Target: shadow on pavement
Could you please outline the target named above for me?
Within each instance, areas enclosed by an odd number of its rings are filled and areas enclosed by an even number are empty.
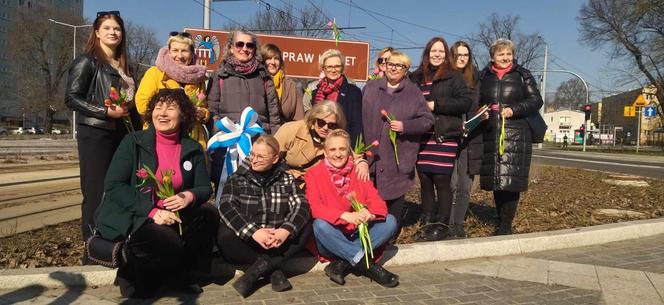
[[[475,203],[471,202],[469,203],[468,214],[472,213],[480,223],[491,226],[495,226],[499,225],[499,219],[495,208],[491,206],[482,205]]]
[[[7,293],[0,296],[0,304],[4,301],[9,301],[13,303],[17,303],[29,300],[37,297],[41,295],[46,291],[46,287],[39,285],[31,285]]]
[[[54,305],[59,304],[70,304],[77,300],[83,293],[83,292],[87,286],[85,279],[82,275],[78,274],[57,271],[49,274],[50,278],[60,281],[64,284],[67,290],[66,292],[48,304]]]

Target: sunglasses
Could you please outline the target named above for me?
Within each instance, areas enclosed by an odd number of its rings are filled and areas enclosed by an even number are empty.
[[[115,16],[120,17],[120,11],[115,10],[113,11],[101,11],[97,12],[96,17],[98,18],[103,16],[108,15],[110,14]]]
[[[316,123],[319,128],[322,128],[326,126],[327,124],[328,129],[336,129],[338,128],[338,124],[333,122],[326,122],[325,120],[321,119],[316,119]]]
[[[179,36],[187,38],[191,38],[191,34],[187,32],[181,32],[173,31],[168,34],[172,37],[175,36]]]
[[[242,41],[236,41],[234,45],[237,49],[241,49],[245,47],[246,45],[246,48],[251,50],[255,49],[256,45],[252,42],[248,42],[246,43]]]
[[[385,64],[388,58],[385,58],[381,57],[377,59],[377,63],[380,65]]]

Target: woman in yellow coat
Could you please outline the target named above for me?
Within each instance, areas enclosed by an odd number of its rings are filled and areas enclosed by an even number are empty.
[[[210,116],[205,99],[205,80],[206,66],[195,64],[194,43],[189,33],[172,32],[166,46],[160,49],[154,66],[147,70],[141,81],[135,96],[136,108],[141,115],[145,114],[149,101],[159,90],[164,88],[173,89],[182,88],[197,109],[197,122],[192,129],[190,137],[200,143],[205,151],[207,145],[208,133],[203,126],[208,121]]]

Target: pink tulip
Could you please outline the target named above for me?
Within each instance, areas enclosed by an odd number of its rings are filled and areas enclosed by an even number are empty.
[[[120,97],[119,94],[115,88],[111,88],[109,95],[109,98],[113,101],[117,101],[119,98]]]
[[[378,147],[379,145],[379,141],[377,140],[375,140],[369,145],[373,147]]]
[[[381,109],[380,111],[381,115],[389,119],[389,117],[388,113],[385,109]]]
[[[202,101],[202,99],[203,101],[206,97],[205,93],[201,92],[200,91],[197,95],[198,100]]]
[[[365,154],[367,158],[369,158],[373,156],[373,153],[370,151],[366,151]]]
[[[136,175],[139,179],[144,180],[148,178],[148,173],[146,169],[142,168],[136,171]]]
[[[378,75],[381,71],[377,68],[376,67],[373,71],[374,76],[375,75]]]
[[[328,21],[327,26],[329,27],[333,27],[333,22],[332,21]]]

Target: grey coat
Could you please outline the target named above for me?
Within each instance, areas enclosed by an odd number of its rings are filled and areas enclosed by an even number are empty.
[[[213,116],[217,116],[220,118],[228,117],[238,124],[242,112],[247,106],[251,106],[257,113],[265,131],[274,134],[281,125],[281,120],[279,110],[279,101],[274,87],[274,83],[265,68],[261,65],[252,73],[248,75],[243,75],[236,72],[231,65],[224,61],[208,83],[207,98],[209,108]],[[224,86],[221,90],[219,86]]]

